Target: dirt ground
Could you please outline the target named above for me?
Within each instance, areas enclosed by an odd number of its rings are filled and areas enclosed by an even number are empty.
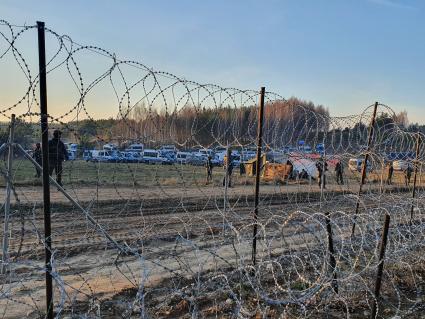
[[[182,187],[171,186],[129,187],[89,187],[66,185],[66,189],[91,215],[102,228],[122,247],[130,247],[133,253],[129,255],[121,254],[77,208],[73,207],[59,191],[51,186],[53,267],[55,304],[55,311],[65,318],[84,316],[108,318],[140,316],[142,310],[154,317],[170,318],[185,317],[194,310],[183,296],[187,288],[197,284],[196,277],[206,274],[220,274],[227,268],[231,274],[240,264],[250,264],[252,245],[253,205],[254,185],[237,185],[226,190],[217,181],[214,184]],[[15,190],[20,202],[12,198],[12,215],[10,221],[10,266],[7,273],[1,276],[0,318],[43,317],[45,309],[43,223],[41,186],[17,186]],[[325,202],[327,209],[353,211],[355,206],[350,196],[358,191],[358,184],[353,183],[344,185],[329,184],[322,196],[316,184],[301,184],[292,183],[288,185],[262,184],[259,214],[260,222],[266,224],[271,217],[283,220],[300,208],[318,211],[322,209],[320,203]],[[279,235],[281,225],[271,223],[258,247],[258,261],[268,260],[271,253],[277,256],[284,255],[288,248],[304,247],[308,243],[317,248],[326,244],[313,233],[299,234],[295,225],[287,225],[286,231],[294,234],[289,240],[290,244],[282,245]],[[213,291],[204,291],[217,304],[203,305],[200,317],[225,317],[235,305],[226,291],[221,297],[214,295]],[[382,191],[392,194],[409,194],[410,188],[386,185]],[[378,192],[382,189],[378,183],[364,186],[364,192]],[[347,236],[349,230],[341,226],[341,238]],[[141,304],[141,290],[145,299]],[[255,317],[255,312],[245,315]],[[324,231],[317,228],[318,234]],[[224,206],[225,195],[228,200]]]

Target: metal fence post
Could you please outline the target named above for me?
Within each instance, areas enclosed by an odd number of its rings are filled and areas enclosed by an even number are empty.
[[[333,242],[333,236],[330,217],[328,212],[325,215],[327,233],[328,237],[328,246],[329,256],[330,269],[332,272],[332,287],[334,291],[334,292],[338,294],[338,286],[336,268],[336,263],[334,247]]]
[[[47,100],[46,66],[45,43],[45,26],[44,22],[37,22],[38,36],[39,69],[40,93],[41,132],[42,134],[42,148],[43,198],[44,220],[45,244],[46,288],[46,319],[53,319],[53,296],[52,277],[51,273],[52,269],[51,260],[51,222],[50,199],[49,163],[48,146],[48,123]]]
[[[261,87],[260,96],[260,101],[258,117],[258,126],[257,133],[258,137],[257,142],[256,167],[255,193],[254,205],[254,227],[253,232],[252,255],[252,262],[255,267],[256,263],[256,257],[257,235],[257,225],[258,215],[259,193],[260,184],[261,164],[262,138],[263,123],[264,113],[265,88],[266,87]]]
[[[414,206],[414,200],[416,195],[417,177],[419,162],[419,155],[421,139],[420,138],[420,134],[419,132],[417,133],[416,142],[415,162],[414,165],[414,178],[413,183],[412,198],[412,202],[410,216],[410,222],[411,224],[413,220]]]
[[[231,164],[231,150],[228,143],[227,142],[226,153],[226,161],[225,166],[224,187],[224,200],[223,207],[224,205],[223,214],[223,226],[222,224],[223,230],[223,237],[225,234],[225,226],[226,216],[228,197],[228,189],[231,177],[229,176],[230,170],[229,164],[230,166]]]
[[[375,298],[374,302],[372,306],[371,319],[375,319],[377,310],[378,300],[379,302],[380,290],[382,281],[382,277],[384,264],[384,259],[387,242],[390,220],[390,215],[386,214],[385,217],[384,226],[380,245],[379,260],[377,273],[375,285],[375,289],[374,294],[375,294]]]
[[[4,210],[4,228],[2,248],[2,256],[1,274],[5,273],[9,260],[9,254],[8,250],[9,242],[9,229],[10,207],[10,200],[12,185],[12,180],[13,174],[12,170],[13,162],[13,149],[15,125],[15,114],[12,114],[9,132],[8,153],[7,174],[6,196]]]
[[[375,102],[373,113],[370,125],[369,132],[367,147],[363,165],[362,164],[361,180],[359,188],[358,195],[354,217],[352,228],[351,236],[354,236],[356,223],[356,218],[359,210],[360,204],[360,197],[362,193],[362,188],[365,181],[367,169],[367,163],[369,158],[369,154],[373,136],[373,133],[376,117],[378,105],[378,102]]]

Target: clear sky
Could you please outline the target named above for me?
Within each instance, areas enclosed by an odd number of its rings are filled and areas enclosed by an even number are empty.
[[[42,1],[0,0],[0,18],[15,24],[33,24],[38,20],[44,21],[48,27],[61,34],[68,34],[79,43],[97,45],[115,52],[122,59],[135,59],[158,70],[167,71],[186,78],[203,83],[215,83],[226,87],[249,88],[256,89],[262,86],[286,97],[295,96],[328,106],[332,115],[344,115],[356,113],[376,100],[388,105],[398,111],[407,110],[411,122],[425,123],[425,0],[419,0],[245,0],[178,0],[157,0],[153,1],[137,0],[74,0],[70,1],[48,0]]]

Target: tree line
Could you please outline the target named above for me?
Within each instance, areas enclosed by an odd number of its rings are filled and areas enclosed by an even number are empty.
[[[208,108],[195,105],[187,105],[178,110],[166,111],[160,107],[147,106],[143,103],[139,103],[115,119],[82,120],[70,122],[65,125],[59,125],[63,132],[63,140],[78,143],[82,149],[91,149],[108,142],[115,143],[122,147],[135,142],[143,143],[148,147],[156,147],[160,145],[173,143],[182,148],[189,148],[200,145],[208,147],[227,144],[250,145],[255,143],[257,132],[258,105],[249,105],[236,108],[222,105],[215,108]],[[302,140],[313,145],[320,143],[338,145],[342,148],[346,148],[353,144],[364,144],[367,138],[368,124],[362,122],[352,123],[346,122],[346,127],[341,127],[341,122],[336,122],[330,117],[329,110],[321,105],[316,105],[312,102],[293,97],[287,100],[276,100],[265,104],[263,137],[265,144],[273,148],[278,148]],[[407,131],[415,132],[420,131],[425,133],[425,125],[413,124],[408,123],[407,112],[403,111],[396,115],[381,113],[378,117],[375,124],[377,129],[392,130],[396,125],[402,127]],[[27,148],[40,139],[39,127],[38,123],[27,123],[17,119],[16,132],[16,142]],[[4,143],[8,137],[8,125],[2,125],[0,132],[0,142]]]

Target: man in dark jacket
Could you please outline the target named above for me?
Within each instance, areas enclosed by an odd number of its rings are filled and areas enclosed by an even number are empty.
[[[340,160],[336,163],[335,170],[337,183],[339,186],[339,184],[343,185],[344,184],[343,177],[343,165],[341,161]]]
[[[226,176],[227,178],[227,187],[231,188],[232,180],[232,171],[233,173],[234,164],[230,155],[230,158],[227,158],[227,154],[224,159],[224,168],[226,173],[223,179],[223,186],[226,186]]]
[[[36,143],[36,147],[33,152],[33,157],[36,162],[41,166],[42,166],[42,154],[41,147],[40,143]],[[41,170],[36,167],[36,176],[38,179],[41,175]]]
[[[323,183],[323,188],[326,189],[326,177],[325,173],[328,169],[328,165],[327,162],[324,162],[323,159],[319,159],[321,160],[316,163],[316,167],[318,172],[318,186],[321,188]]]
[[[55,130],[53,133],[53,138],[49,141],[48,145],[49,149],[49,173],[51,176],[54,170],[56,175],[56,180],[58,184],[62,186],[62,169],[63,171],[62,163],[64,160],[68,160],[68,153],[64,144],[60,139],[61,137],[61,131]]]
[[[213,166],[211,156],[208,156],[207,160],[205,164],[207,177],[206,178],[206,184],[210,184],[208,183],[212,181],[212,174]]]
[[[394,162],[389,162],[388,165],[387,180],[387,184],[390,185],[392,184],[392,179],[394,170],[393,163]]]
[[[413,168],[409,162],[405,172],[405,185],[408,186],[409,186],[411,178],[412,172],[413,172]]]

